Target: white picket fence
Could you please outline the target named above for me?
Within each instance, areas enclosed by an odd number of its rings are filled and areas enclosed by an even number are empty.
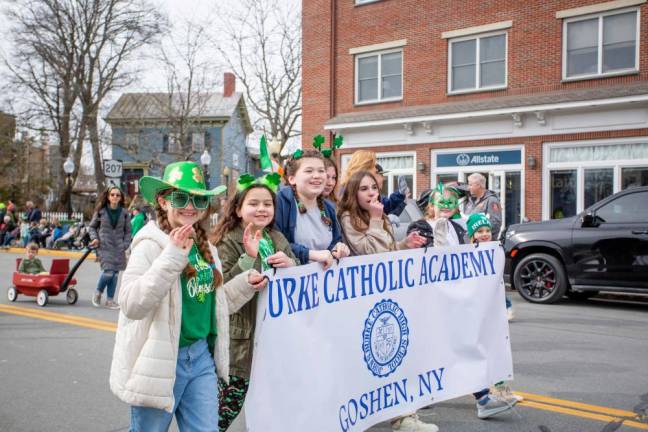
[[[42,212],[42,218],[43,218],[50,222],[55,218],[59,220],[59,221],[68,220],[68,212],[51,212]],[[77,221],[84,222],[84,217],[82,212],[72,212],[72,219]],[[27,214],[23,212],[19,214],[20,221]]]

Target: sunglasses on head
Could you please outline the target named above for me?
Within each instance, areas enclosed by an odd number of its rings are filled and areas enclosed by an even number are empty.
[[[192,195],[183,191],[174,191],[165,197],[170,203],[173,208],[182,209],[186,208],[190,200],[191,200],[194,208],[198,210],[204,210],[208,208],[210,200],[210,196]]]

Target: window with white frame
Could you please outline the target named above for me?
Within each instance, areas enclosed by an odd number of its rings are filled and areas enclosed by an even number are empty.
[[[507,82],[507,32],[491,34],[458,38],[449,41],[449,92],[457,92],[481,90],[505,87]]]
[[[356,63],[356,81],[355,90],[357,104],[395,100],[402,100],[402,59],[403,53],[401,49],[375,53],[357,55],[355,59]]]
[[[192,151],[195,152],[201,152],[204,150],[205,146],[205,133],[203,132],[193,132],[192,135]]]
[[[385,171],[383,183],[381,186],[381,195],[387,196],[394,192],[398,192],[400,184],[407,184],[412,197],[416,197],[417,195],[415,176],[416,172],[415,152],[405,152],[401,153],[377,153],[377,162]],[[341,167],[340,172],[345,171],[351,158],[352,154],[344,154],[341,159]]]
[[[355,0],[355,5],[360,5],[369,3],[373,3],[381,0]]]
[[[616,11],[565,20],[563,34],[564,43],[563,72],[563,79],[588,77],[611,74],[634,72],[638,70],[639,10],[630,10]]]

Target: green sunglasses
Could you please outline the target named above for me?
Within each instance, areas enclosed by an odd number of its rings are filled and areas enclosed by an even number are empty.
[[[170,203],[173,208],[182,209],[186,208],[190,200],[191,200],[194,208],[198,210],[204,210],[208,208],[210,201],[210,196],[192,195],[183,191],[174,191],[165,197]]]

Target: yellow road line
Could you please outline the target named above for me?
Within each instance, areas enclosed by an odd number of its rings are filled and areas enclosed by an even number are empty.
[[[636,428],[642,430],[648,430],[648,424],[638,422],[604,414],[598,414],[590,412],[582,411],[575,409],[526,400],[518,403],[517,406],[522,406],[569,415],[608,423],[615,421],[619,421],[623,420],[623,425]]]
[[[528,393],[515,391],[515,393],[522,396],[526,399],[544,403],[582,410],[611,415],[617,417],[635,417],[636,415],[634,412],[588,404],[566,400]]]
[[[526,399],[517,405],[552,412],[609,423],[609,422],[623,420],[623,425],[648,431],[648,424],[635,421],[628,419],[637,417],[635,413],[629,411],[555,398],[529,393],[516,391],[515,393],[522,396]],[[0,304],[0,312],[26,317],[40,319],[110,332],[115,332],[117,327],[114,322],[99,320],[84,317],[10,305]]]
[[[39,255],[48,256],[58,257],[77,258],[81,258],[84,252],[56,250],[41,248],[39,251]],[[24,255],[26,250],[23,248],[12,247],[7,249],[0,249],[0,253],[1,252]],[[96,260],[96,255],[92,252],[87,259]]]
[[[78,316],[56,313],[9,305],[0,305],[0,312],[26,317],[46,320],[66,324],[74,325],[82,327],[106,331],[115,332],[117,327],[115,323],[108,321],[97,320]]]

